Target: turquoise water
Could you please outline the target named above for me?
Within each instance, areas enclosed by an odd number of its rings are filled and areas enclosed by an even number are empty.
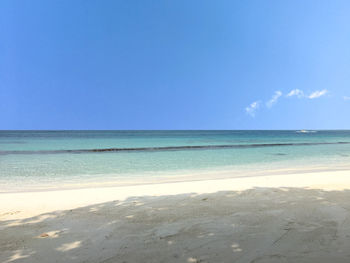
[[[179,176],[189,176],[194,173],[232,170],[232,174],[240,174],[244,171],[267,169],[286,169],[294,167],[314,166],[331,167],[336,168],[350,163],[350,131],[312,131],[308,132],[290,131],[0,131],[0,186],[4,189],[10,187],[15,187],[19,188],[38,183],[45,184],[81,184],[106,180],[117,183],[126,180],[153,178],[164,176],[175,178]]]

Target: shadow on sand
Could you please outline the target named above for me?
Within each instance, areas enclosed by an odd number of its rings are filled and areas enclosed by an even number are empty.
[[[72,210],[53,212],[22,220],[0,221],[0,262],[131,262],[248,262],[255,263],[274,262],[350,262],[350,191],[329,191],[295,188],[255,188],[250,190],[240,191],[219,192],[212,194],[186,194],[156,197],[146,196],[88,206]]]

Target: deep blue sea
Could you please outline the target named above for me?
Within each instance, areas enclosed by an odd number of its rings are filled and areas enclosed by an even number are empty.
[[[52,187],[69,186],[83,186],[96,183],[117,184],[125,182],[141,181],[184,180],[202,176],[209,178],[221,173],[227,176],[243,176],[264,171],[323,169],[342,169],[350,165],[350,131],[232,131],[223,131],[0,131],[0,191],[18,190],[38,186]]]

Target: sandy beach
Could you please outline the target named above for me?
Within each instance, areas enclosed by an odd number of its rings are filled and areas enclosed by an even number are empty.
[[[0,263],[350,263],[350,1],[183,1],[138,1],[0,0]]]
[[[0,245],[1,249],[0,262],[252,262],[350,262],[350,171],[335,171],[300,174],[286,174],[254,177],[116,187],[0,194]]]

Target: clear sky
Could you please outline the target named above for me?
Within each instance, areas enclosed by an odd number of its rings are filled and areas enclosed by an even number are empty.
[[[0,129],[345,129],[350,127],[350,1],[323,0],[249,1],[159,0],[155,1],[135,0],[90,1],[52,0],[1,0],[0,5]]]

